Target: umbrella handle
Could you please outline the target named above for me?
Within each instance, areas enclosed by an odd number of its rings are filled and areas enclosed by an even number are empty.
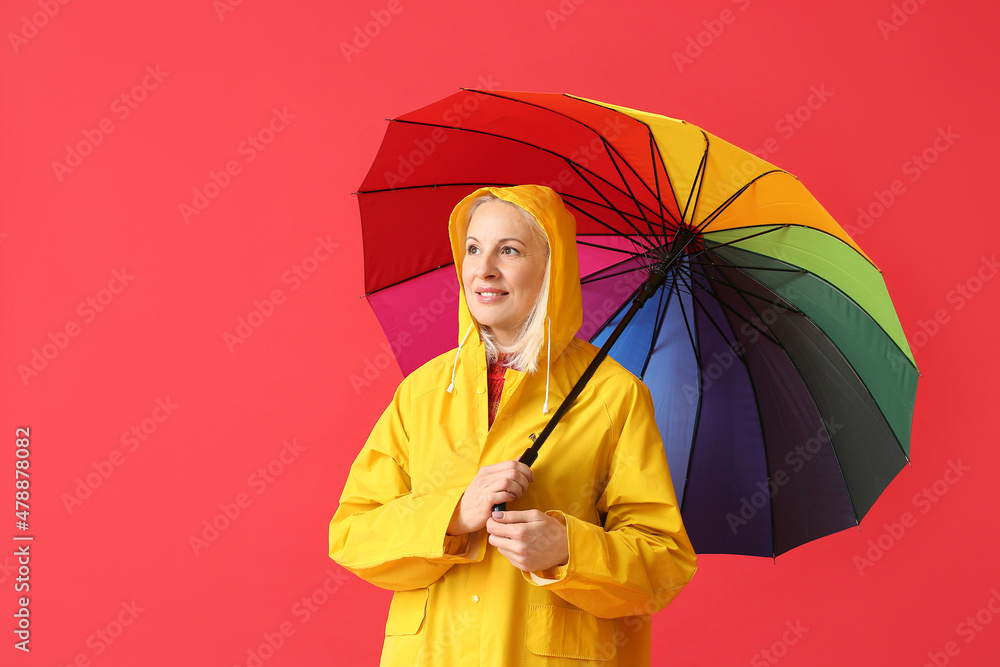
[[[525,450],[525,452],[519,457],[518,461],[525,464],[530,467],[536,459],[538,454],[537,449],[533,446]],[[506,502],[494,505],[492,509],[494,511],[506,511]],[[534,433],[531,437],[534,442]]]

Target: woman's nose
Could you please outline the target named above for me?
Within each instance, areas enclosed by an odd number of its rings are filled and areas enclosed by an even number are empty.
[[[475,273],[478,278],[484,278],[495,277],[497,274],[497,268],[495,262],[486,256],[478,266]]]

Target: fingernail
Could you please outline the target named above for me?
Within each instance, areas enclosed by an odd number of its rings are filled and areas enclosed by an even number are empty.
[[[500,511],[495,511],[491,514],[493,518],[498,520],[503,518],[504,514],[504,512]]]

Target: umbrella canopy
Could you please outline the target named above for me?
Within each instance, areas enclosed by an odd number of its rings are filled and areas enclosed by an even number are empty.
[[[794,176],[684,121],[567,95],[465,90],[393,120],[358,195],[361,209],[367,295],[404,374],[456,344],[458,286],[445,224],[452,207],[471,190],[486,185],[545,184],[557,190],[577,216],[584,318],[579,335],[599,346],[607,341],[653,268],[665,272],[661,286],[612,344],[610,355],[649,385],[685,524],[697,552],[774,556],[816,538],[856,525],[907,460],[918,371],[878,268]]]

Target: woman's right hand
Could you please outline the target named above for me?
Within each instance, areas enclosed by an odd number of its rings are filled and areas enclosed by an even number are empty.
[[[467,488],[454,512],[447,531],[447,535],[458,535],[475,532],[483,528],[492,514],[492,509],[494,505],[519,499],[534,480],[531,468],[515,459],[481,467]]]

